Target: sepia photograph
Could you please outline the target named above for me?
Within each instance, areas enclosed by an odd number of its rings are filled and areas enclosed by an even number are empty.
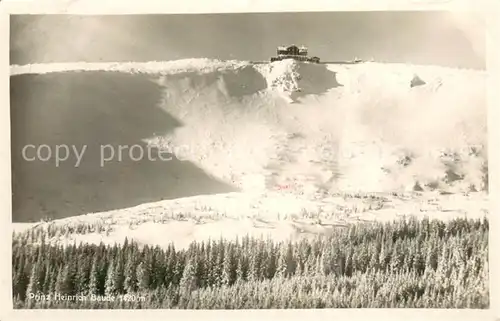
[[[168,309],[203,310],[336,309],[490,309],[488,117],[485,25],[468,21],[465,12],[405,11],[240,12],[230,13],[86,15],[70,14],[11,14],[9,18],[9,65],[12,232],[11,290],[13,309]]]

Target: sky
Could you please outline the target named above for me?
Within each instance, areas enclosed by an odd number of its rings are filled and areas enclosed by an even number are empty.
[[[261,61],[270,59],[275,53],[278,45],[294,44],[308,46],[310,55],[321,57],[324,62],[357,58],[386,62],[407,63],[481,69],[485,68],[484,50],[485,42],[484,32],[477,21],[445,12],[416,11],[412,12],[377,11],[369,12],[248,13],[173,15],[117,15],[113,16],[63,15],[11,15],[10,64],[21,64],[55,62],[144,61],[192,58],[211,58]]]

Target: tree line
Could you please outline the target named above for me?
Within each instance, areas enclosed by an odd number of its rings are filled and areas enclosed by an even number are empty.
[[[359,224],[333,230],[332,234],[298,241],[278,242],[268,239],[246,236],[234,241],[223,239],[194,242],[186,249],[176,249],[173,244],[165,248],[157,246],[141,245],[129,240],[116,245],[76,244],[63,247],[49,244],[42,230],[31,230],[13,235],[12,265],[13,269],[13,299],[15,308],[171,308],[194,309],[297,308],[369,308],[382,307],[443,308],[487,308],[489,304],[488,271],[488,238],[489,224],[487,218],[474,220],[458,218],[450,221],[406,219],[385,223]]]

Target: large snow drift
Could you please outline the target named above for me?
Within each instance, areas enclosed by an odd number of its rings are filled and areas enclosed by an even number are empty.
[[[340,191],[389,192],[412,190],[458,192],[487,190],[487,147],[485,75],[482,71],[449,69],[439,67],[368,63],[353,65],[326,65],[284,61],[258,65],[235,61],[224,62],[203,59],[163,63],[159,62],[114,64],[108,63],[50,64],[11,67],[11,82],[14,158],[14,220],[36,219],[41,208],[47,216],[60,217],[126,207],[159,200],[200,194],[219,193],[238,190],[259,193],[271,190],[314,197]],[[27,163],[17,155],[24,144],[35,142],[42,144],[140,144],[173,152],[179,159],[164,164],[141,162],[114,163],[101,169],[96,153],[87,156],[79,169],[69,165],[57,168],[48,163]]]
[[[309,193],[353,190],[371,192],[410,190],[442,190],[453,192],[485,189],[486,147],[486,108],[484,74],[480,72],[429,67],[373,64],[349,65],[320,65],[283,61],[267,65],[251,66],[238,65],[213,73],[185,73],[161,76],[158,82],[163,87],[163,99],[160,106],[185,124],[170,134],[149,141],[156,146],[187,146],[190,152],[183,156],[220,179],[246,190],[286,188],[291,193]]]

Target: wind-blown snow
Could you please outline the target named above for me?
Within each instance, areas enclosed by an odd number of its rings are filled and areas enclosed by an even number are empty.
[[[10,71],[11,76],[25,74],[42,74],[58,72],[77,71],[111,71],[131,73],[146,73],[155,74],[164,73],[173,74],[181,72],[188,72],[207,73],[232,66],[248,64],[247,62],[237,61],[221,61],[206,58],[208,59],[185,59],[179,60],[158,62],[160,61],[140,62],[101,62],[97,63],[89,62],[57,63],[46,63],[22,65],[10,65]]]
[[[243,193],[236,197],[210,196],[215,202],[229,206],[231,200],[237,200],[228,215],[232,217],[243,215],[249,207],[258,212],[289,214],[303,207],[313,206],[309,211],[333,211],[323,205],[337,206],[339,201],[331,196],[347,192],[376,193],[406,192],[466,193],[487,191],[487,146],[485,76],[483,71],[454,69],[432,66],[368,63],[349,65],[300,63],[290,60],[265,64],[253,64],[249,62],[190,59],[172,62],[43,64],[24,66],[11,66],[11,75],[100,70],[130,73],[147,73],[162,89],[162,98],[157,105],[184,124],[170,133],[143,138],[149,145],[175,152],[178,158],[188,160],[215,177],[241,189]],[[181,211],[198,212],[195,208],[176,205],[170,201],[157,206]],[[211,202],[207,197],[193,197],[187,202]],[[251,206],[242,201],[242,197],[253,197],[258,200]],[[283,204],[293,204],[293,199],[300,199],[298,205],[288,210]],[[221,231],[229,227],[222,224],[209,230]],[[282,204],[273,210],[263,204],[270,203]],[[480,213],[478,208],[467,212]],[[376,216],[386,212],[371,213]],[[422,200],[409,200],[418,203]]]
[[[440,68],[397,65],[365,64],[355,66],[299,64],[290,60],[256,67],[250,66],[237,66],[211,75],[186,74],[162,76],[159,82],[165,89],[161,107],[186,124],[171,135],[150,140],[156,146],[183,146],[189,149],[183,156],[216,176],[245,189],[248,181],[252,181],[252,188],[259,186],[268,189],[286,185],[290,191],[305,192],[360,190],[374,192],[413,189],[416,183],[426,190],[466,191],[472,188],[478,190],[484,189],[486,138],[486,111],[484,73],[475,71],[463,71]],[[411,87],[416,72],[426,85]]]

